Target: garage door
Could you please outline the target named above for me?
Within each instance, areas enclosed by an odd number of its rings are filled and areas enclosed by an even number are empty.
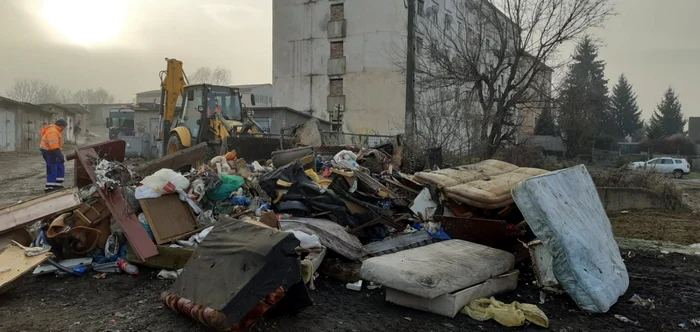
[[[7,111],[0,110],[0,151],[6,152],[7,151],[15,151],[15,114]]]

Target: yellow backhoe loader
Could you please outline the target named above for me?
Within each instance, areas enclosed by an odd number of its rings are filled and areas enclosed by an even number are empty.
[[[234,149],[238,156],[250,160],[270,159],[270,152],[280,149],[280,138],[264,133],[260,127],[252,118],[249,110],[242,104],[239,89],[230,87],[213,85],[203,83],[189,84],[180,60],[166,58],[168,68],[160,73],[161,81],[160,125],[161,153],[167,155],[203,142],[207,143],[206,160]],[[255,104],[255,98],[251,94],[251,105]]]

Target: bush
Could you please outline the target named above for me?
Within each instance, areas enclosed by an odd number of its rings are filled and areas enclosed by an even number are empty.
[[[657,153],[673,155],[696,155],[696,148],[691,139],[682,134],[678,134],[667,138],[655,140],[648,139],[641,142],[640,147],[641,151],[647,151],[651,150],[652,153]]]

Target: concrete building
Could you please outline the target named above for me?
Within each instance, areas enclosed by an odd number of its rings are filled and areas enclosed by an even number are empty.
[[[35,151],[39,149],[40,143],[40,131],[45,126],[53,123],[53,114],[47,109],[37,105],[21,102],[6,98],[0,96],[0,152],[25,151]]]
[[[141,92],[137,93],[135,103],[138,104],[145,103],[149,103],[160,104],[161,94],[161,90],[159,89],[157,90],[153,90]]]
[[[67,121],[68,125],[62,134],[65,142],[77,143],[77,139],[75,129],[76,124],[80,123],[80,127],[83,134],[89,131],[91,122],[92,121],[90,111],[84,106],[80,104],[42,104],[41,106],[47,109],[53,114],[52,119],[54,122],[59,119],[63,119]]]
[[[402,58],[406,32],[406,11],[403,0],[363,0],[343,1],[273,0],[273,85],[275,106],[284,106],[308,113],[318,118],[335,121],[334,113],[340,111],[344,131],[359,133],[373,132],[383,134],[403,132],[405,96],[404,76],[396,65],[396,61]]]
[[[255,107],[253,117],[256,122],[268,133],[273,134],[281,134],[282,129],[303,124],[312,119],[314,117],[309,114],[285,107]],[[322,131],[331,131],[331,122],[325,120],[319,119],[320,127]]]
[[[333,122],[342,121],[342,129],[347,132],[389,134],[403,132],[405,109],[405,77],[399,68],[405,57],[407,14],[404,0],[316,0],[273,0],[273,77],[274,105],[290,107]],[[431,21],[437,26],[453,26],[455,30],[471,36],[480,29],[468,25],[479,20],[470,16],[466,26],[457,19],[458,10],[452,0],[417,0],[417,27],[431,26],[423,23]],[[518,116],[525,125],[525,132],[533,131],[535,122],[540,110],[531,104],[519,111]],[[417,57],[421,56],[419,50],[427,51],[428,41],[416,39]],[[486,36],[482,42],[496,42],[499,36]],[[478,137],[478,132],[468,132],[464,137]],[[504,15],[504,22],[512,22]]]
[[[241,94],[241,98],[242,102],[248,107],[273,107],[273,85],[268,83],[265,84],[237,85],[231,87],[238,88]],[[251,95],[255,95],[256,104],[257,105],[253,106],[251,100]]]

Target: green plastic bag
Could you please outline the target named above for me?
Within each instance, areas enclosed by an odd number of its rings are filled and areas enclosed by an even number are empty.
[[[239,176],[235,175],[222,175],[221,180],[222,183],[215,189],[207,192],[207,197],[211,200],[215,202],[221,202],[226,200],[232,193],[236,191],[240,188],[245,184],[245,179]]]

